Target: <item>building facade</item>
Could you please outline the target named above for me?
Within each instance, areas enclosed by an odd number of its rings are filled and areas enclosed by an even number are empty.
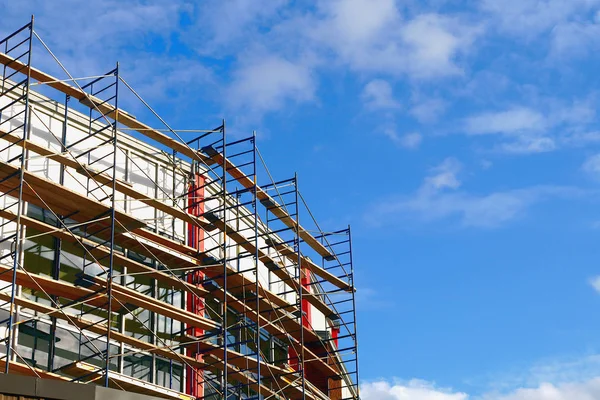
[[[98,385],[165,398],[229,398],[334,399],[359,398],[355,301],[350,228],[324,232],[314,220],[299,190],[297,178],[274,181],[257,149],[255,137],[227,139],[225,121],[213,129],[180,132],[173,130],[156,114],[161,128],[150,127],[118,106],[123,92],[139,97],[116,69],[92,78],[54,77],[32,67],[34,40],[46,45],[35,33],[33,21],[0,42],[0,62],[3,66],[0,106],[0,364],[1,372]],[[140,98],[151,114],[155,112]]]

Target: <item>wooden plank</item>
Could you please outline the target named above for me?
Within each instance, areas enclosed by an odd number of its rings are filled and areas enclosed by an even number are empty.
[[[60,163],[65,166],[72,168],[82,175],[104,185],[112,185],[112,179],[109,175],[102,173],[86,165],[79,163],[69,156],[54,152],[49,149],[29,140],[22,140],[17,136],[0,129],[0,135],[2,139],[28,149],[38,154]],[[205,229],[210,229],[211,227],[205,219],[201,217],[194,216],[180,209],[171,206],[154,198],[150,198],[146,195],[136,190],[128,183],[117,179],[115,182],[115,187],[117,191],[167,214],[180,219],[187,223],[200,226]],[[56,144],[62,144],[57,142]]]
[[[318,371],[323,376],[338,376],[339,372],[337,368],[332,367],[319,357],[307,346],[301,346],[300,341],[300,329],[304,330],[304,336],[305,342],[313,342],[318,343],[320,339],[313,331],[303,326],[301,328],[294,318],[289,317],[287,312],[281,311],[271,312],[267,313],[268,318],[263,317],[265,311],[261,311],[260,315],[254,310],[247,306],[246,302],[237,298],[229,293],[227,293],[228,305],[241,314],[246,316],[253,321],[259,323],[260,327],[297,350],[302,349],[301,353],[305,360],[305,364]],[[260,310],[268,310],[273,307],[269,304],[267,300],[261,297],[259,300],[261,303]]]
[[[33,173],[25,170],[24,175],[23,196],[24,200],[43,208],[49,208],[60,215],[69,215],[73,219],[79,222],[85,222],[93,220],[102,215],[109,216],[110,207]],[[7,179],[0,183],[0,192],[7,193],[19,186],[19,167],[0,161],[0,180]],[[117,231],[122,231],[121,226],[128,230],[143,227],[145,223],[120,211],[116,211],[115,217],[119,224],[115,227]],[[95,222],[93,226],[106,227],[111,225],[109,220]]]
[[[162,272],[144,264],[135,261],[116,251],[113,254],[114,261],[116,266],[123,266],[128,268],[128,272],[142,273],[147,277],[155,279],[159,282],[181,290],[187,290],[199,297],[204,297],[210,293],[209,291],[180,279],[178,277]],[[81,245],[103,265],[108,267],[108,259],[106,258],[110,253],[110,249],[105,246],[100,246],[96,243],[92,241],[79,236],[76,238],[65,229],[58,229],[53,226],[32,218],[25,216],[21,216],[21,223],[42,233],[47,233],[64,241]],[[0,210],[0,217],[8,219],[13,219],[17,215],[7,210]]]
[[[26,75],[29,71],[32,79],[41,82],[70,96],[89,106],[93,103],[97,105],[100,112],[104,113],[109,118],[118,117],[118,121],[128,127],[136,130],[150,138],[195,160],[203,162],[206,164],[212,164],[211,160],[180,142],[171,138],[163,133],[148,126],[138,121],[132,116],[122,110],[118,110],[118,115],[114,115],[116,110],[107,104],[100,104],[104,101],[93,97],[83,91],[64,82],[56,82],[60,80],[33,67],[29,67],[24,63],[0,52],[0,63],[8,66],[15,71],[19,70]]]
[[[183,400],[194,400],[195,398],[177,391],[139,379],[135,378],[113,371],[109,371],[108,375],[109,379],[109,387],[130,392],[142,394],[154,398],[174,399]],[[96,382],[101,382],[104,378],[104,371],[102,367],[83,362],[75,362],[62,368],[61,371],[68,375],[81,379],[82,384],[92,384]]]
[[[50,372],[37,368],[18,362],[11,361],[9,365],[9,373],[13,373],[19,375],[31,376],[38,377],[45,379],[66,381],[70,381],[70,378],[54,373]],[[6,361],[3,357],[0,361],[0,368],[3,372],[6,366]]]
[[[341,289],[351,292],[354,290],[349,284],[316,264],[311,260],[305,256],[301,256],[301,267],[305,268]],[[271,241],[274,248],[291,261],[297,263],[298,259],[297,254],[291,247],[286,244]]]
[[[222,231],[228,232],[227,235],[243,248],[251,254],[257,253],[260,261],[264,263],[278,278],[297,292],[302,292],[302,296],[313,306],[327,317],[335,317],[335,313],[316,295],[312,294],[291,276],[285,268],[266,253],[260,249],[257,249],[255,245],[229,225],[218,217],[213,213],[206,213],[205,216],[209,221]]]
[[[263,189],[257,186],[256,193],[258,199],[263,202],[273,205],[267,209],[281,220],[287,227],[294,229],[298,229],[299,235],[307,244],[323,257],[329,260],[334,256],[329,250],[300,225]],[[222,153],[218,153],[210,157],[214,162],[225,166],[228,173],[247,189],[254,189],[254,181],[246,175],[229,160],[223,157]]]
[[[220,326],[215,322],[196,315],[168,304],[141,294],[131,289],[125,288],[113,282],[112,288],[113,300],[112,309],[117,311],[123,308],[123,304],[132,304],[155,312],[162,315],[201,329],[211,330]],[[79,286],[40,275],[28,274],[21,270],[17,270],[17,284],[35,290],[43,289],[46,293],[76,301],[86,297],[85,303],[99,307],[106,308],[108,304],[106,293],[100,292]],[[12,281],[12,268],[0,265],[0,280],[8,282]],[[97,289],[106,289],[106,282],[96,278],[90,287]]]
[[[166,316],[185,323],[189,326],[203,329],[211,331],[217,328],[221,325],[216,322],[198,315],[140,293],[133,289],[128,288],[113,282],[112,287],[112,295],[123,304],[131,304],[156,313],[161,315]],[[108,286],[107,281],[96,277],[90,287],[97,289],[103,288],[104,290]]]
[[[69,368],[63,370],[68,374],[74,376],[86,376],[89,382],[97,381],[103,377],[102,372],[95,366],[81,362],[73,363]],[[244,381],[250,380],[249,387],[267,397],[272,397],[277,394],[267,387],[263,385],[258,386],[256,382],[239,371],[229,367],[227,376]],[[134,391],[130,382],[135,381],[139,381],[140,385],[145,381],[140,381],[122,374],[111,372],[109,378],[118,382],[120,386],[129,391]],[[284,387],[283,392],[287,394],[286,398],[297,400],[303,399],[302,392],[302,387],[297,384],[291,386],[287,386],[286,377],[279,378],[284,381]],[[161,396],[159,392],[150,393],[152,392],[145,393],[138,390],[137,392],[165,398],[170,398],[172,397]],[[320,400],[322,397],[316,397],[310,393],[307,393],[309,399]]]

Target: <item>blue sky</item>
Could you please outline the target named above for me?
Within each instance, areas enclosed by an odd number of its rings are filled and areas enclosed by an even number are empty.
[[[6,33],[26,23],[35,12],[37,31],[76,77],[104,72],[120,62],[124,76],[172,126],[182,129],[211,128],[225,118],[232,135],[246,136],[256,129],[261,150],[279,180],[298,172],[302,192],[326,230],[353,226],[359,305],[361,375],[364,399],[431,400],[555,400],[600,398],[600,267],[600,210],[600,133],[597,109],[600,83],[600,0],[477,0],[467,2],[444,0],[368,0],[290,1],[279,0],[185,1],[0,1],[0,32]],[[126,99],[124,107],[152,122],[139,104]],[[53,73],[59,71],[49,58],[34,59],[34,64]]]

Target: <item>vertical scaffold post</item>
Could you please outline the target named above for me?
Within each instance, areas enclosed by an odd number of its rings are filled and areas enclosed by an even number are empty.
[[[111,189],[111,204],[110,239],[109,268],[107,272],[107,288],[108,310],[107,335],[106,340],[106,355],[104,373],[104,386],[108,388],[109,384],[110,356],[110,345],[112,325],[112,284],[114,264],[115,230],[116,220],[116,202],[117,160],[118,144],[117,135],[119,112],[118,106],[119,86],[119,63],[117,62],[115,73],[115,95],[114,104],[115,112],[112,130],[112,139],[113,161]]]
[[[48,370],[51,371],[55,369],[55,362],[54,362],[56,347],[56,340],[55,340],[57,328],[57,318],[53,315],[51,318],[50,338],[54,338],[49,342],[48,361]],[[67,151],[66,143],[67,141],[67,137],[70,95],[66,94],[64,102],[64,112],[63,117],[64,121],[61,133],[61,140],[60,144],[62,153]],[[61,252],[62,240],[56,236],[54,239],[54,247],[53,277],[56,281],[60,279]],[[60,166],[59,179],[59,184],[64,186],[65,176],[65,167],[62,163]],[[62,224],[61,220],[56,220],[56,228],[61,228]],[[53,296],[52,301],[58,301],[58,296]],[[59,218],[63,218],[60,214]]]
[[[253,131],[252,141],[253,151],[253,195],[254,227],[255,252],[254,256],[255,260],[255,285],[256,307],[256,334],[257,342],[256,346],[257,350],[257,380],[258,390],[260,393],[261,379],[260,330],[260,307],[259,294],[260,290],[259,273],[258,265],[259,265],[258,218],[257,189],[257,177],[256,154],[256,131]]]
[[[6,341],[6,356],[5,373],[9,373],[9,367],[13,352],[14,328],[16,307],[15,303],[17,270],[21,264],[24,230],[21,224],[21,218],[24,206],[23,201],[23,188],[25,168],[26,146],[21,146],[18,198],[16,222],[15,253],[13,259],[12,277],[11,284],[11,297],[7,336]],[[25,93],[25,106],[23,130],[23,141],[26,140],[29,129],[29,95],[31,79],[31,66],[32,44],[34,24],[34,16],[32,15],[29,25],[28,51],[27,60],[27,76],[24,89]]]
[[[304,353],[305,344],[304,339],[304,321],[305,319],[304,312],[305,314],[303,296],[303,279],[302,260],[300,244],[300,213],[298,189],[298,183],[297,172],[294,175],[294,189],[296,213],[296,221],[294,229],[294,233],[295,237],[294,240],[297,259],[297,268],[299,272],[298,277],[298,282],[300,321],[300,351],[298,355],[299,359],[299,365],[301,374],[302,392],[302,400],[306,400],[306,379]]]
[[[351,228],[348,224],[348,231],[349,249],[350,271],[351,294],[352,296],[352,305],[354,328],[354,338],[351,338],[354,340],[355,362],[355,372],[357,400],[361,399],[360,398],[359,372],[358,349],[358,331],[357,327],[356,306],[355,298],[354,273],[353,261]]]
[[[222,314],[223,348],[224,353],[223,358],[223,380],[222,391],[224,394],[224,399],[227,400],[229,396],[228,387],[228,377],[227,370],[228,364],[228,320],[227,316],[228,308],[228,295],[227,297],[228,285],[227,256],[227,177],[227,162],[226,127],[225,121],[223,118],[222,125],[222,140],[223,144],[222,151],[223,162],[222,169],[223,169],[222,184],[223,221],[225,221],[225,226],[223,230],[222,258],[223,262],[223,316]]]

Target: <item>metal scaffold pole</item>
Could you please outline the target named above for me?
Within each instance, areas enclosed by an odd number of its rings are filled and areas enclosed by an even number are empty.
[[[110,197],[111,204],[110,217],[110,242],[109,246],[110,250],[109,257],[109,267],[107,273],[107,282],[108,314],[106,342],[106,355],[104,371],[104,386],[109,388],[110,357],[110,346],[112,326],[112,300],[113,282],[114,262],[115,240],[116,216],[116,197],[117,165],[118,139],[118,116],[119,110],[118,106],[119,86],[119,64],[117,63],[114,73],[115,77],[115,93],[114,104],[115,114],[112,129],[112,149],[113,153],[112,168],[112,177]]]
[[[16,234],[14,244],[12,275],[8,328],[6,340],[6,356],[5,373],[8,373],[13,356],[15,343],[15,333],[16,311],[15,297],[17,289],[17,271],[21,263],[23,250],[24,234],[24,227],[21,223],[21,220],[25,205],[23,199],[23,191],[27,151],[23,146],[19,158],[19,178],[17,202],[17,209],[15,225]],[[26,141],[29,130],[30,119],[29,102],[29,93],[31,81],[31,76],[30,69],[28,69],[26,80],[23,87],[25,104],[23,122],[23,135],[22,140]],[[32,44],[34,24],[34,16],[31,16],[31,22],[24,29],[29,29],[29,35],[27,41],[27,67],[31,66],[32,50]],[[6,46],[8,46],[8,40],[6,40]],[[3,96],[7,91],[3,91]]]
[[[256,318],[256,336],[257,362],[257,383],[260,388],[262,379],[261,372],[261,353],[260,340],[261,330],[260,320],[261,316],[260,311],[260,301],[259,296],[261,284],[260,285],[259,262],[259,244],[258,239],[259,233],[259,229],[257,193],[257,184],[256,143],[256,131],[253,132],[251,143],[252,143],[252,153],[253,179],[254,185],[252,189],[252,200],[254,223],[254,241],[255,249],[254,256],[255,278],[255,291],[254,295],[256,296],[255,308]]]
[[[304,330],[305,318],[308,323],[308,317],[307,310],[304,309],[303,292],[305,278],[304,275],[308,271],[304,271],[302,267],[301,240],[299,228],[300,224],[300,212],[298,190],[298,183],[297,172],[294,175],[294,202],[296,209],[296,225],[294,230],[295,236],[295,249],[297,256],[298,283],[299,285],[298,295],[299,299],[300,321],[301,328],[300,331],[300,351],[298,355],[299,359],[299,366],[301,375],[302,393],[302,399],[306,400],[306,376],[304,350],[305,346]]]
[[[351,294],[352,296],[352,307],[353,317],[354,335],[352,338],[354,341],[354,351],[355,355],[354,359],[355,363],[355,376],[357,399],[360,399],[359,372],[358,347],[358,333],[357,324],[355,291],[353,290]],[[350,272],[351,285],[354,290],[354,280],[355,282],[354,273],[353,257],[352,248],[352,239],[351,228],[348,224],[347,234],[348,232],[349,248]]]
[[[225,400],[229,397],[228,378],[227,368],[228,362],[228,327],[229,323],[228,316],[228,298],[227,294],[228,290],[228,273],[227,262],[228,258],[227,233],[227,172],[226,154],[227,144],[225,119],[222,122],[222,140],[223,146],[222,150],[223,160],[222,170],[223,168],[222,185],[221,189],[222,191],[223,221],[225,221],[225,227],[222,232],[223,240],[222,248],[223,272],[223,313],[222,317],[223,343],[223,364],[224,366],[222,384],[222,390]]]

